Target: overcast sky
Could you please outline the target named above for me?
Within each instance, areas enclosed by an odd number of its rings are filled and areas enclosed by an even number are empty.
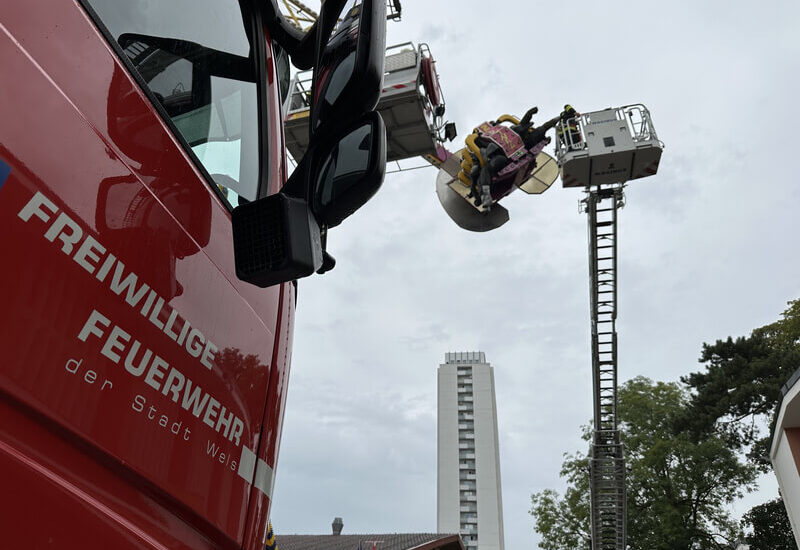
[[[535,548],[538,540],[529,511],[531,492],[565,487],[558,474],[563,452],[586,451],[579,428],[591,418],[591,388],[586,217],[577,211],[582,192],[555,185],[541,197],[515,193],[504,201],[512,220],[494,232],[479,234],[462,231],[442,211],[433,189],[437,171],[432,168],[388,175],[381,191],[356,215],[331,233],[328,247],[339,263],[331,273],[300,281],[291,378],[272,515],[276,533],[329,533],[334,515],[343,517],[344,533],[425,532],[436,531],[436,371],[447,351],[483,350],[495,369],[506,549]],[[744,334],[778,318],[788,300],[800,297],[800,257],[797,252],[799,184],[796,177],[798,112],[794,100],[800,90],[800,2],[765,2],[571,2],[403,0],[403,21],[388,24],[388,43],[427,42],[437,61],[449,119],[457,123],[460,141],[479,122],[539,105],[538,122],[557,115],[566,102],[583,111],[642,102],[650,109],[659,137],[666,145],[658,175],[629,184],[619,224],[619,366],[621,381],[640,375],[670,382],[702,366],[697,362],[702,343]],[[735,507],[738,514],[778,493],[772,475],[761,478],[762,491]]]

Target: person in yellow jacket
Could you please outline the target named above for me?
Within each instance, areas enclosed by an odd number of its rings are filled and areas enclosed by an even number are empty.
[[[580,115],[570,104],[566,104],[561,114],[561,123],[558,127],[557,131],[559,140],[569,150],[573,150],[582,140],[580,129],[578,126],[577,120]]]
[[[265,539],[265,550],[277,550],[277,541],[272,528],[271,521],[268,522],[268,528]]]

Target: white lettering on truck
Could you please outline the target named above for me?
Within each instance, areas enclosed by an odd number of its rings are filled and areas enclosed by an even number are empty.
[[[76,263],[102,283],[107,283],[110,290],[122,298],[132,309],[140,306],[139,313],[184,350],[191,358],[198,358],[203,367],[212,370],[217,348],[198,328],[193,326],[174,309],[132,270],[127,270],[123,262],[107,251],[106,247],[90,235],[85,235],[83,230],[66,212],[59,212],[58,207],[39,190],[18,213],[18,217],[27,222],[34,216],[48,225],[44,234],[46,239],[59,245],[61,251],[70,256]],[[115,355],[113,342],[105,351]],[[167,320],[162,321],[162,310]]]
[[[130,270],[103,245],[90,235],[86,235],[80,225],[38,190],[18,213],[18,217],[27,223],[33,216],[46,224],[44,237],[55,244],[100,283],[108,284],[110,290],[167,336],[193,358],[197,358],[204,367],[211,370],[218,348],[201,331],[186,320],[134,272]],[[93,337],[102,342],[101,354],[115,364],[123,366],[125,371],[137,378],[144,376],[144,383],[176,403],[236,445],[240,445],[244,427],[242,420],[189,378],[126,331],[97,310],[93,309],[77,336],[82,343]],[[145,396],[137,395],[133,405],[135,412],[144,411]],[[161,320],[163,310],[166,322]]]
[[[126,371],[136,377],[144,376],[144,382],[152,388],[166,396],[169,392],[172,400],[197,418],[201,418],[204,423],[238,446],[245,426],[243,421],[232,412],[227,410],[221,403],[158,355],[145,347],[141,358],[137,364],[136,357],[143,348],[141,343],[120,327],[112,324],[109,318],[96,310],[92,310],[77,338],[85,343],[91,336],[103,341],[101,353],[115,364],[120,364],[123,353],[125,357],[123,363]]]

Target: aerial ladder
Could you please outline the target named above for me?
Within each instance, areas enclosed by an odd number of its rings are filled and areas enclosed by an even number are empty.
[[[582,187],[586,194],[580,203],[588,218],[592,373],[593,377],[593,433],[589,459],[592,550],[626,550],[626,473],[624,449],[618,428],[617,392],[618,372],[618,344],[616,328],[618,288],[617,272],[618,232],[617,223],[618,211],[625,205],[624,188],[628,181],[654,175],[657,171],[663,147],[657,136],[648,110],[642,105],[629,106],[587,113],[559,122],[556,155],[564,187]]]
[[[626,502],[624,450],[620,440],[617,419],[617,337],[616,328],[617,306],[617,212],[624,204],[622,185],[589,188],[582,203],[588,216],[589,242],[591,344],[594,402],[594,429],[590,454],[591,526],[593,550],[626,550]]]

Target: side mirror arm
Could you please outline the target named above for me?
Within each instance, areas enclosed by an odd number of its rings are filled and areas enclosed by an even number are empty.
[[[319,20],[313,24],[305,33],[290,23],[281,12],[276,0],[268,0],[264,5],[264,21],[273,39],[276,39],[289,55],[292,62],[297,68],[302,70],[311,69],[316,62],[318,33],[320,33],[319,24]],[[347,0],[328,0],[323,4],[322,9],[335,15],[323,18],[323,26],[321,30],[321,35],[325,42],[330,35]]]
[[[314,155],[305,155],[279,193],[292,198],[308,201],[309,186],[308,183],[308,174],[311,169],[309,160]],[[322,264],[316,272],[318,274],[322,274],[333,269],[336,264],[335,258],[327,252],[326,248],[327,242],[327,228],[323,224],[320,228],[320,236],[322,256]]]

